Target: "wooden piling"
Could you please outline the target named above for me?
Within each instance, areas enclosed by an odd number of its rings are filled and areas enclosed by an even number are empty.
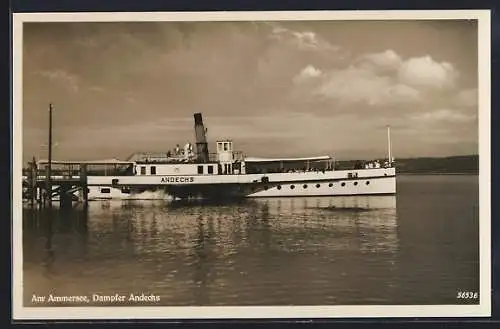
[[[51,170],[50,165],[47,165],[45,169],[46,169],[45,182],[45,205],[48,207],[52,207],[52,183]]]
[[[81,192],[83,204],[84,208],[87,208],[88,204],[88,188],[87,169],[87,165],[85,164],[80,164],[80,176],[79,174],[80,180]]]
[[[30,203],[33,206],[37,197],[37,180],[38,172],[37,165],[35,157],[33,157],[33,160],[30,165],[29,175]]]
[[[72,199],[72,193],[70,193],[71,186],[67,184],[62,184],[59,189],[60,201],[60,208],[63,209],[71,208],[73,200]]]
[[[63,184],[59,186],[59,192],[58,190],[59,196],[59,205],[60,209],[66,208],[67,206],[66,200],[65,200],[67,192],[67,187]]]
[[[48,207],[52,207],[52,151],[52,119],[53,105],[51,102],[49,105],[49,125],[48,148],[48,164],[46,167],[46,198],[47,196],[46,204]]]
[[[32,164],[30,161],[27,173],[27,190],[26,195],[29,201],[31,206],[33,205],[33,175]]]

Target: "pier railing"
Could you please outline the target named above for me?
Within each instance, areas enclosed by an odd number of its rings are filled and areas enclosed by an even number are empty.
[[[40,168],[34,160],[28,167],[23,169],[23,199],[27,199],[33,205],[36,203],[42,206],[52,206],[53,197],[58,196],[62,208],[72,204],[75,199],[82,202],[86,208],[88,201],[87,164],[76,164],[58,165],[53,169],[47,165]],[[75,194],[76,191],[80,191],[77,197]]]

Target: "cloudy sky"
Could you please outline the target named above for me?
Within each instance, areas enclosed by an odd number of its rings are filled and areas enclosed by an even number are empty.
[[[251,156],[303,156],[329,154],[341,159],[381,157],[387,154],[386,125],[391,125],[394,157],[478,154],[477,24],[473,21],[296,21],[290,22],[44,23],[24,24],[23,75],[23,156],[26,161],[33,156],[47,158],[48,102],[54,102],[54,159],[73,159],[126,158],[135,151],[165,151],[179,143],[194,142],[193,112],[203,112],[211,149],[217,138],[233,138],[236,148]]]

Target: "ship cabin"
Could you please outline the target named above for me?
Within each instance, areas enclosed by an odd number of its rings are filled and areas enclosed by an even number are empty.
[[[247,173],[256,174],[279,173],[289,173],[319,171],[323,172],[328,171],[333,171],[335,168],[335,162],[333,158],[329,156],[319,156],[315,157],[287,158],[261,158],[253,157],[245,159],[247,171]]]
[[[206,162],[204,163],[196,161],[196,159],[181,159],[170,156],[163,156],[160,154],[142,154],[142,156],[135,155],[134,159],[135,165],[135,175],[139,176],[170,175],[213,175],[218,174],[219,170],[217,163],[212,161]]]
[[[218,140],[216,143],[216,151],[217,149],[216,158],[217,163],[218,162],[221,175],[222,174],[245,174],[246,172],[245,163],[242,156],[241,152],[235,151],[234,152],[232,140],[228,139]]]
[[[191,151],[187,143],[184,149],[179,151],[179,146],[173,151],[165,153],[145,153],[135,154],[128,159],[135,162],[135,175],[141,176],[148,175],[225,175],[245,173],[245,165],[241,162],[242,157],[240,152],[234,152],[232,140],[225,139],[216,141],[216,148],[217,152],[214,154],[209,154],[209,161],[200,161],[193,152],[187,153]]]

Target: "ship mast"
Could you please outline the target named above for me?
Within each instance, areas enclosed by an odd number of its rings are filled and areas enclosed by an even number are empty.
[[[388,151],[388,158],[389,166],[392,167],[392,158],[391,141],[390,126],[387,126],[387,133]]]

